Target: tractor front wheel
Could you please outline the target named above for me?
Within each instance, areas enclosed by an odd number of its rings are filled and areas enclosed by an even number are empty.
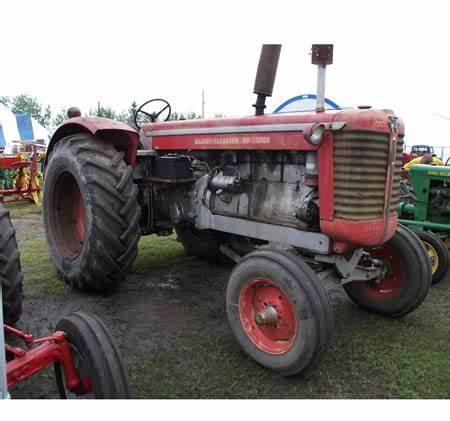
[[[449,264],[449,257],[446,245],[444,243],[440,238],[440,237],[432,232],[423,230],[418,230],[414,233],[420,238],[426,249],[430,259],[432,271],[432,285],[436,284],[442,280],[447,273],[448,268]]]
[[[226,305],[228,319],[235,338],[245,352],[260,364],[285,376],[296,374],[319,362],[330,345],[334,330],[334,322],[332,309],[325,291],[314,271],[295,255],[279,250],[266,249],[249,253],[234,267],[227,286]]]
[[[347,294],[357,305],[366,310],[394,317],[401,317],[414,310],[423,302],[429,291],[432,277],[430,260],[427,251],[418,237],[406,227],[399,225],[395,234],[386,244],[366,250],[375,259],[381,260],[386,266],[386,273],[383,279],[375,280],[366,282],[358,281],[345,284],[344,288]]]
[[[124,153],[117,150],[110,143],[86,134],[77,134],[66,137],[56,144],[49,157],[44,183],[44,220],[49,251],[57,269],[70,286],[81,289],[104,290],[115,286],[128,272],[137,254],[137,244],[140,237],[139,219],[141,211],[137,201],[138,190],[132,179],[132,168],[123,161]]]

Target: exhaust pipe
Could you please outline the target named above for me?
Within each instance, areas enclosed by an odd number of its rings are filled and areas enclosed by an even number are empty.
[[[281,44],[263,44],[258,65],[253,92],[257,95],[257,99],[253,107],[255,107],[255,115],[263,115],[266,107],[265,102],[266,97],[272,95],[276,74],[281,48]]]
[[[333,44],[313,44],[311,52],[312,60],[312,64],[318,65],[317,87],[316,102],[316,112],[325,112],[325,86],[326,66],[333,63]]]

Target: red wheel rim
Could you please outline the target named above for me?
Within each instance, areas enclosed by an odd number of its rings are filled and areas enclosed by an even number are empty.
[[[387,245],[383,245],[382,247],[376,249],[372,249],[369,251],[372,258],[378,259],[383,261],[388,265],[388,270],[385,278],[378,282],[374,281],[364,282],[360,282],[360,287],[365,293],[367,295],[375,299],[389,299],[397,296],[402,288],[406,278],[406,272],[404,264],[397,252]]]
[[[291,349],[295,340],[297,333],[297,320],[293,306],[287,295],[271,280],[264,278],[258,278],[249,281],[241,290],[239,298],[239,312],[242,325],[246,333],[253,343],[260,349],[265,352],[276,355],[283,354]],[[257,322],[259,315],[264,314],[269,310],[274,314],[272,310],[276,310],[276,321],[270,320],[263,324]]]
[[[76,180],[71,173],[65,171],[60,173],[56,177],[52,189],[49,207],[49,220],[55,243],[60,253],[67,259],[72,260],[78,256],[82,249],[85,235],[85,218],[84,203],[81,191]]]

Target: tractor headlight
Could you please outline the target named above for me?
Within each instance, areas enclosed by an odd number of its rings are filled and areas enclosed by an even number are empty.
[[[303,134],[306,141],[311,144],[316,146],[320,144],[322,142],[324,135],[325,131],[325,127],[323,124],[319,123],[315,123],[310,126],[304,130]]]

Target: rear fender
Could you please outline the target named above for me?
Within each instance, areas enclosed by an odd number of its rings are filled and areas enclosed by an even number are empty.
[[[113,144],[116,149],[125,153],[124,159],[127,164],[134,166],[136,160],[136,156],[139,145],[139,136],[136,131],[125,123],[105,118],[97,117],[76,117],[68,120],[58,127],[52,137],[47,150],[47,156],[45,162],[47,166],[48,158],[56,143],[67,136],[80,133],[88,133],[98,138]]]

